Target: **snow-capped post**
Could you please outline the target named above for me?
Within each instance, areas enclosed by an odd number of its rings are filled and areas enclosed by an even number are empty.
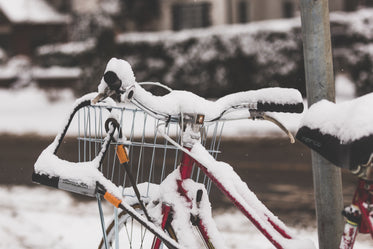
[[[309,106],[322,99],[326,99],[331,101],[335,101],[335,89],[333,71],[330,31],[329,13],[328,0],[300,0],[303,43],[307,97]],[[319,244],[319,249],[337,249],[340,243],[340,239],[343,231],[343,218],[341,214],[343,207],[342,186],[340,169],[334,166],[325,159],[312,150],[312,161],[317,220]]]

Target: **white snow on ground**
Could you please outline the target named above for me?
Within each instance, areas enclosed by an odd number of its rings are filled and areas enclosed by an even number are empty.
[[[35,87],[29,87],[20,89],[8,90],[0,89],[0,98],[2,103],[0,106],[0,113],[1,117],[0,126],[0,132],[7,133],[17,134],[21,135],[27,133],[37,133],[43,135],[56,135],[62,126],[68,112],[73,104],[75,99],[71,91],[67,90],[58,90],[54,93],[47,93]],[[59,100],[52,102],[49,100],[48,96],[58,96]]]
[[[48,248],[59,249],[86,249],[96,248],[100,240],[101,230],[97,205],[96,201],[77,202],[66,192],[45,187],[0,187],[0,248],[16,249],[33,248],[44,249]],[[220,211],[215,213],[214,217],[219,229],[226,241],[228,248],[243,249],[273,249],[273,246],[238,211],[229,210],[224,212]],[[317,244],[317,231],[313,228],[292,228],[297,236],[310,239]],[[356,244],[356,249],[367,249],[373,247],[373,243],[367,235],[359,235]],[[111,207],[106,202],[104,205],[104,212],[107,220],[109,220],[113,211]]]
[[[1,122],[0,123],[0,133],[8,133],[20,135],[28,133],[35,133],[40,135],[55,136],[64,124],[66,118],[76,98],[70,90],[57,90],[54,92],[47,92],[34,87],[29,87],[25,88],[12,90],[6,89],[0,89],[0,97],[2,104],[0,107]],[[283,135],[282,131],[273,124],[267,121],[260,121],[242,120],[240,121],[229,121],[224,128],[223,135],[240,138],[255,136],[257,137],[277,135]],[[336,76],[337,102],[341,102],[353,98],[354,87],[350,81],[342,75]],[[303,114],[293,114],[277,113],[273,115],[281,121],[290,131],[294,132],[298,129],[300,120]],[[58,99],[52,102],[50,100],[51,97]]]

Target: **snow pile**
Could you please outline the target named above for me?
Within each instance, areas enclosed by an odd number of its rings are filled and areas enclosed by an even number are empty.
[[[336,23],[340,25],[344,25],[345,27],[342,32],[345,33],[350,34],[354,33],[355,35],[360,36],[368,40],[373,40],[372,15],[373,8],[362,8],[356,12],[352,12],[348,13],[344,12],[337,12],[331,13],[331,23]]]
[[[36,133],[40,135],[53,136],[57,133],[64,124],[66,116],[71,108],[75,100],[73,93],[69,90],[60,90],[52,92],[46,92],[34,87],[27,87],[27,88],[8,90],[0,89],[0,99],[7,105],[0,105],[0,114],[6,118],[4,122],[0,122],[0,133],[22,134],[31,133]],[[241,138],[271,136],[277,136],[283,133],[273,124],[266,121],[238,120],[228,122],[224,127],[223,136]],[[344,89],[353,89],[353,83],[342,75],[336,76],[337,102],[349,100],[355,96],[350,94],[346,94]],[[294,132],[299,128],[299,124],[302,114],[276,113],[274,116],[279,120],[290,130]],[[147,135],[154,135],[154,123],[148,122]],[[74,123],[71,127],[71,134],[77,134],[77,127]],[[142,119],[138,114],[137,117],[138,121]],[[52,94],[55,101],[50,100]],[[304,107],[308,106],[305,102]]]
[[[169,31],[148,33],[126,33],[119,35],[117,39],[120,57],[129,60],[138,76],[138,80],[156,80],[175,88],[181,88],[193,91],[200,95],[216,97],[239,90],[248,89],[254,89],[271,86],[291,87],[299,89],[305,95],[304,78],[304,67],[302,47],[300,18],[281,20],[272,20],[239,25],[231,25],[176,32]],[[335,69],[350,75],[357,84],[359,95],[372,91],[368,80],[373,59],[368,57],[372,52],[370,45],[373,39],[372,18],[373,9],[365,9],[350,13],[331,13],[330,17]],[[360,69],[354,62],[359,61]]]
[[[98,212],[97,203],[93,201],[78,202],[72,198],[67,192],[56,190],[45,187],[3,187],[0,187],[0,248],[22,249],[27,248],[50,249],[48,248],[61,249],[67,248],[74,249],[86,249],[97,248],[102,236]],[[246,249],[273,249],[273,245],[262,235],[257,230],[252,224],[245,219],[239,211],[227,210],[221,210],[214,213],[214,219],[222,236],[227,243],[227,248]],[[317,232],[314,227],[306,228],[295,227],[291,228],[298,237],[311,238],[317,245]],[[373,243],[369,235],[363,235],[359,234],[355,247],[359,249],[372,249]],[[107,223],[113,214],[113,208],[106,202],[104,202],[104,211]],[[51,203],[54,204],[52,209]]]
[[[340,139],[342,143],[348,143],[373,134],[373,125],[372,127],[373,119],[372,115],[373,97],[373,93],[371,93],[353,100],[338,104],[335,104],[327,100],[323,100],[311,106],[309,110],[303,118],[300,125],[302,126],[306,126],[311,129],[319,129],[321,133],[334,136]]]
[[[56,136],[53,142],[45,149],[42,152],[35,163],[34,168],[35,173],[49,176],[50,177],[57,177],[75,182],[79,184],[83,184],[89,188],[94,190],[96,187],[96,182],[98,182],[104,186],[106,190],[121,200],[122,194],[122,188],[117,186],[103,176],[103,175],[99,170],[101,158],[103,157],[104,149],[106,149],[106,145],[110,142],[108,134],[103,140],[101,147],[101,151],[97,153],[96,157],[90,161],[74,163],[76,162],[71,162],[58,158],[55,154],[61,139],[65,134],[63,133],[66,127],[64,127]],[[93,93],[94,94],[88,94],[78,99],[74,104],[73,110],[82,103],[87,100],[91,100],[97,94]],[[64,125],[67,125],[67,120]]]
[[[29,71],[30,67],[30,60],[28,57],[24,56],[16,56],[12,58],[7,62],[7,63],[0,66],[0,75],[1,79],[10,79],[23,78],[25,79],[25,83],[29,83],[30,79]]]
[[[233,107],[246,105],[255,109],[258,104],[265,104],[265,103],[282,105],[289,104],[297,104],[302,103],[302,97],[299,91],[295,89],[273,88],[268,88],[236,93],[225,96],[213,102],[187,91],[179,91],[175,90],[163,96],[156,96],[142,88],[135,80],[134,74],[130,65],[127,61],[119,59],[113,58],[108,62],[105,72],[113,72],[120,80],[121,84],[120,89],[124,91],[129,87],[134,86],[134,99],[138,102],[151,110],[154,110],[157,114],[178,115],[181,113],[196,113],[205,115],[207,121],[217,119],[226,111]],[[101,95],[109,88],[104,78],[98,87],[98,91]],[[123,103],[125,100],[122,95]]]
[[[238,91],[268,87],[282,87],[299,89],[305,97],[304,65],[302,47],[300,18],[282,20],[273,20],[237,25],[230,25],[176,32],[167,31],[143,33],[125,33],[118,35],[114,41],[114,34],[109,32],[96,40],[90,39],[84,42],[75,42],[44,46],[38,50],[38,60],[45,66],[80,66],[85,68],[86,73],[82,79],[83,89],[93,90],[92,82],[101,76],[104,69],[102,59],[113,55],[128,60],[133,66],[138,81],[158,81],[175,89],[184,89],[205,97],[214,98]],[[357,94],[361,95],[372,91],[370,71],[373,60],[371,47],[373,34],[372,23],[373,9],[367,9],[349,13],[331,13],[330,17],[335,71],[344,73],[349,75],[357,86]],[[77,33],[86,32],[90,24],[85,28]],[[97,29],[93,33],[97,34]]]
[[[48,68],[34,67],[32,69],[32,77],[36,79],[41,79],[60,78],[76,78],[80,77],[82,73],[81,69],[76,67],[74,68],[61,67],[57,66],[53,66]]]
[[[294,87],[297,81],[295,74],[299,75],[303,74],[297,69],[302,62],[302,54],[288,52],[298,50],[299,42],[294,31],[300,24],[300,19],[280,20],[261,22],[250,24],[213,27],[208,29],[187,30],[179,32],[129,33],[121,34],[117,39],[120,57],[130,61],[139,80],[150,80],[159,81],[174,88],[182,88],[196,93],[203,96],[214,97],[246,89],[255,89],[274,86],[289,87]],[[280,78],[291,77],[286,80]]]
[[[125,90],[126,88],[135,84],[136,80],[130,64],[126,61],[115,58],[111,58],[106,67],[104,75],[109,71],[114,72],[121,81],[121,90]],[[108,88],[108,86],[103,77],[98,87],[98,92],[100,93],[104,93],[106,88]]]
[[[242,211],[248,219],[249,218],[257,228],[267,234],[267,238],[272,239],[274,244],[276,244],[284,248],[303,248],[311,249],[315,248],[312,242],[306,239],[296,238],[290,229],[281,221],[263,204],[234,171],[232,167],[228,164],[223,162],[217,161],[209,154],[201,144],[195,144],[192,149],[190,155],[205,167],[209,175],[216,179],[218,183],[223,189],[225,191],[236,201],[238,206],[240,206]]]
[[[44,68],[46,67],[33,66],[29,58],[25,56],[20,55],[11,58],[6,64],[0,65],[0,79],[5,86],[9,87],[18,88],[28,86],[38,82],[41,87],[45,86],[43,80],[47,80],[47,83],[51,83],[55,84],[55,79],[72,79],[73,81],[80,78],[83,72],[81,68],[77,67],[65,67],[55,66]]]
[[[4,104],[0,106],[0,114],[4,117],[0,123],[0,131],[3,133],[19,134],[32,133],[36,133],[44,135],[50,135],[54,136],[64,124],[65,118],[74,102],[75,98],[71,90],[59,90],[57,94],[57,100],[53,102],[50,101],[48,93],[34,87],[28,87],[28,88],[8,90],[0,89],[0,98]]]
[[[297,18],[290,21],[287,19],[283,19],[262,21],[248,24],[240,24],[220,26],[216,26],[206,29],[207,28],[200,29],[184,30],[176,32],[172,31],[151,32],[131,33],[126,33],[120,34],[117,38],[117,43],[136,43],[147,42],[157,44],[164,44],[171,45],[175,42],[183,42],[191,38],[207,38],[213,36],[223,36],[233,37],[238,34],[255,33],[259,31],[263,31],[288,32],[299,25],[300,20]]]
[[[32,23],[36,24],[49,23],[65,23],[69,21],[69,17],[61,14],[57,12],[43,0],[11,0],[13,1],[5,0],[0,0],[0,6],[4,13],[10,20],[11,22],[20,23]]]
[[[335,83],[336,81],[335,87],[336,97],[336,101],[337,103],[342,101],[342,102],[346,100],[350,100],[356,97],[356,88],[354,84],[350,79],[346,77],[346,75],[341,74],[337,74],[335,77]]]
[[[184,89],[205,97],[214,98],[238,91],[268,87],[282,87],[299,89],[305,97],[304,65],[302,47],[300,18],[282,20],[273,20],[237,25],[230,25],[176,32],[167,31],[143,33],[124,33],[117,36],[114,41],[114,33],[104,35],[100,38],[77,42],[43,46],[38,51],[38,61],[45,66],[80,66],[85,68],[86,73],[82,79],[84,85],[83,89],[93,90],[92,82],[101,76],[104,69],[102,59],[113,55],[128,60],[133,66],[138,81],[159,81],[175,89]],[[372,91],[371,66],[373,62],[372,51],[373,28],[371,24],[373,20],[373,9],[365,9],[350,13],[331,13],[330,16],[334,63],[335,71],[344,73],[349,75],[357,86],[357,94],[361,95]],[[88,25],[77,34],[93,28]],[[97,34],[97,30],[93,29],[93,33]]]
[[[200,248],[199,241],[194,232],[194,228],[190,222],[190,214],[198,216],[202,219],[203,224],[208,230],[210,234],[212,242],[216,248],[226,248],[220,234],[216,229],[216,225],[211,215],[211,205],[208,198],[206,190],[203,184],[197,183],[189,179],[184,181],[182,187],[188,190],[186,194],[187,198],[192,202],[188,202],[186,198],[177,193],[178,189],[177,181],[181,179],[179,168],[178,167],[175,171],[168,175],[159,187],[160,191],[152,199],[157,202],[151,202],[148,207],[150,216],[160,225],[162,222],[162,203],[169,203],[174,211],[172,225],[175,232],[179,239],[179,243],[186,248],[194,249],[195,248]],[[196,202],[196,194],[198,190],[202,190],[203,192],[198,208]]]
[[[100,157],[88,162],[80,162],[78,163],[66,161],[59,158],[53,154],[57,141],[56,141],[45,149],[40,155],[35,163],[34,170],[35,168],[35,173],[49,176],[50,177],[59,177],[62,179],[72,181],[78,184],[82,184],[90,189],[94,190],[96,187],[96,181],[100,182],[109,192],[118,198],[121,198],[122,194],[122,189],[116,186],[110,181],[105,178],[102,173],[98,170]]]
[[[360,96],[373,91],[373,84],[371,84],[373,77],[371,71],[373,60],[373,9],[371,8],[358,10],[357,12],[347,13],[339,13],[339,12],[331,14],[331,29],[333,45],[333,60],[335,64],[335,70],[348,74],[356,86],[356,93]]]
[[[211,120],[220,116],[224,111],[229,109],[229,108],[237,105],[246,104],[250,106],[256,106],[257,103],[295,104],[302,102],[302,98],[299,92],[294,89],[272,88],[263,89],[237,93],[228,95],[215,101],[209,101],[190,92],[182,91],[174,91],[162,97],[152,95],[152,94],[137,86],[134,97],[137,100],[141,103],[161,113],[172,115],[176,115],[180,113],[196,113],[205,114],[207,120]]]
[[[85,41],[79,41],[67,43],[56,44],[50,45],[46,45],[39,47],[37,51],[38,55],[55,54],[63,54],[75,56],[79,54],[82,54],[95,49],[96,43],[95,39],[89,39]]]

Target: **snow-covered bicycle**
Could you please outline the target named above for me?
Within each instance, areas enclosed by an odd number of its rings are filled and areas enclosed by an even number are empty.
[[[90,196],[96,196],[98,201],[103,234],[99,248],[225,248],[224,242],[217,229],[211,214],[211,206],[208,196],[212,183],[216,185],[276,248],[314,248],[312,241],[296,238],[291,230],[264,206],[234,171],[231,165],[215,160],[219,153],[220,139],[225,121],[241,119],[252,119],[267,120],[273,122],[286,132],[293,142],[293,136],[281,123],[271,116],[272,112],[299,113],[303,111],[302,97],[296,89],[270,88],[237,93],[229,95],[212,102],[186,91],[173,91],[163,96],[156,96],[147,91],[136,81],[131,67],[126,61],[113,58],[108,63],[97,93],[88,94],[78,99],[64,129],[55,139],[53,143],[42,152],[35,164],[33,178],[35,182]],[[78,162],[74,163],[58,158],[57,152],[74,117],[78,124]],[[101,195],[115,206],[113,219],[106,228],[101,205]],[[157,83],[144,83],[149,84],[163,85]]]
[[[373,93],[371,93],[350,101],[338,104],[323,100],[311,106],[303,118],[301,123],[301,127],[297,133],[297,138],[309,147],[319,153],[324,157],[335,165],[342,168],[349,169],[352,173],[358,177],[357,187],[351,205],[347,206],[342,212],[346,219],[346,222],[339,249],[352,249],[358,232],[365,234],[369,234],[373,237],[373,129],[373,118],[372,114],[373,98]]]

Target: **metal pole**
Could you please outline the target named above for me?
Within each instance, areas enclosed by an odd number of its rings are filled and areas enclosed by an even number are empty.
[[[335,92],[331,46],[328,0],[300,0],[303,42],[307,97],[309,106],[322,99],[327,99],[331,101],[335,101]],[[343,206],[341,175],[340,169],[334,166],[318,154],[312,151],[312,161],[317,220],[319,244],[319,249],[338,249],[344,225],[341,213]]]

